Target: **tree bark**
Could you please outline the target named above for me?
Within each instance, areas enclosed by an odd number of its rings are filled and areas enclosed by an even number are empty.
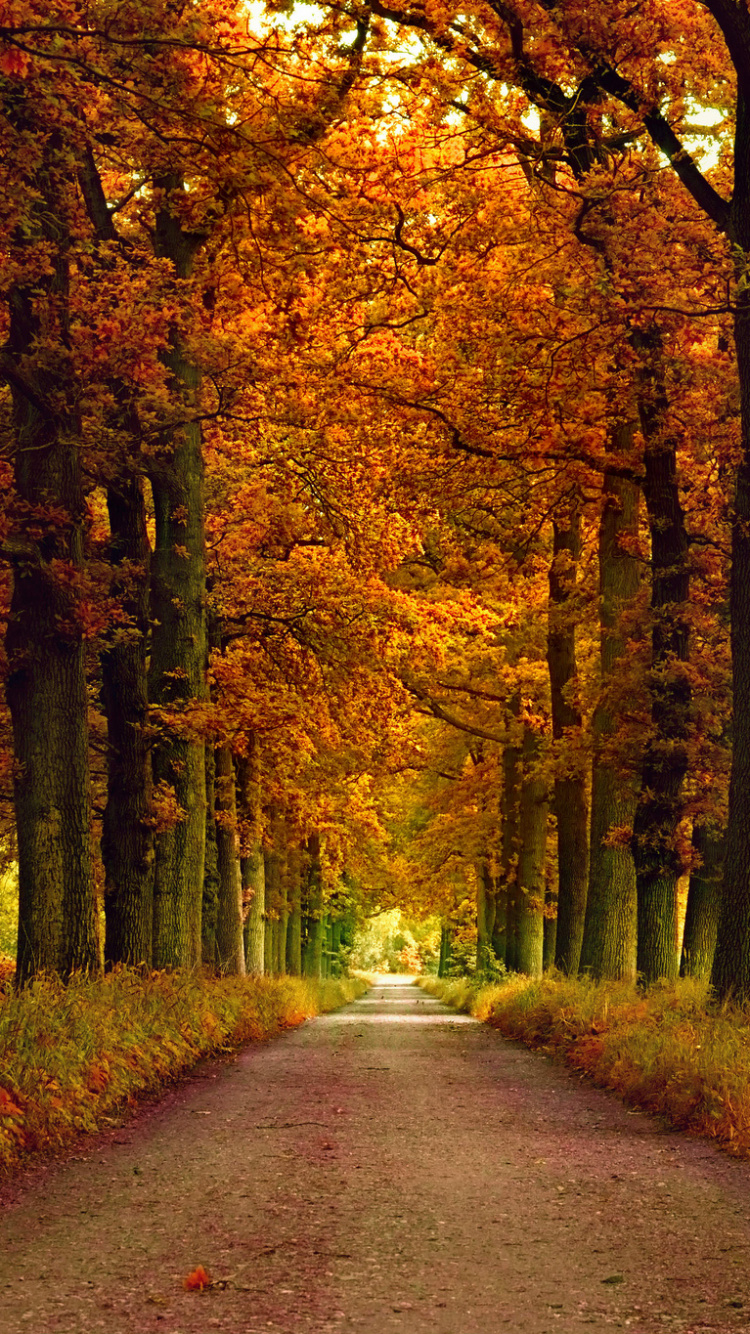
[[[230,749],[225,745],[217,748],[215,752],[216,778],[216,833],[219,887],[216,932],[216,963],[220,974],[244,976],[246,971],[244,949],[242,911],[242,890],[234,766]]]
[[[216,931],[218,911],[219,886],[218,854],[216,820],[216,772],[214,747],[205,746],[206,801],[206,829],[201,920],[201,949],[202,963],[207,969],[215,971],[217,966],[216,941]]]
[[[7,353],[17,372],[11,387],[16,491],[26,510],[9,542],[15,553],[13,589],[6,641],[8,662],[7,697],[13,728],[15,769],[14,784],[19,866],[19,918],[17,981],[20,986],[37,972],[48,971],[67,978],[75,969],[95,969],[99,964],[92,869],[88,743],[88,708],[84,656],[84,623],[79,601],[84,555],[85,503],[81,471],[81,439],[68,356],[69,271],[67,222],[60,212],[60,200],[73,192],[64,144],[44,126],[35,126],[32,107],[24,104],[15,116],[25,132],[41,135],[42,159],[32,181],[21,182],[35,198],[25,232],[15,237],[20,256],[41,246],[48,252],[48,263],[30,285],[11,288]]]
[[[243,897],[246,913],[244,933],[247,975],[261,976],[264,971],[265,866],[262,842],[262,814],[260,745],[256,736],[252,733],[248,739],[247,755],[239,757],[238,763],[242,837],[241,866]]]
[[[638,901],[638,938],[637,969],[644,982],[677,977],[678,960],[675,948],[677,883],[683,868],[674,842],[683,811],[682,787],[688,766],[687,741],[690,723],[691,691],[689,676],[683,665],[688,661],[690,640],[687,607],[690,589],[687,536],[678,487],[676,442],[664,428],[668,403],[664,386],[660,336],[655,330],[636,339],[642,357],[640,380],[640,419],[645,444],[643,485],[651,538],[652,594],[652,661],[649,676],[652,730],[646,748],[642,770],[642,791],[635,814],[633,839]]]
[[[519,822],[521,750],[512,734],[517,727],[520,708],[520,696],[516,696],[511,702],[508,713],[507,724],[510,735],[509,743],[503,748],[503,786],[501,802],[501,842],[495,925],[495,956],[510,970],[517,969],[518,949],[518,857],[520,841]],[[505,927],[504,941],[499,934],[503,920]]]
[[[545,972],[555,966],[556,950],[558,930],[559,904],[556,884],[548,883],[545,889],[545,907],[543,928],[544,932],[543,965]]]
[[[530,724],[525,723],[522,750],[523,776],[521,787],[519,821],[520,847],[518,861],[518,944],[517,967],[519,971],[532,977],[541,977],[543,970],[545,880],[545,864],[547,833],[548,795],[546,778],[533,771],[539,755],[539,735]]]
[[[175,404],[185,419],[169,432],[163,453],[154,460],[151,476],[155,514],[156,538],[152,564],[151,603],[153,626],[149,687],[151,701],[158,709],[163,723],[154,753],[154,782],[174,791],[182,816],[157,836],[154,896],[154,963],[156,967],[193,967],[201,962],[201,905],[204,868],[206,804],[204,742],[191,735],[189,713],[192,703],[207,699],[207,630],[202,438],[198,419],[200,376],[185,351],[176,329],[164,359],[170,374]],[[185,232],[174,209],[173,197],[184,192],[180,179],[166,176],[156,183],[165,198],[156,220],[157,253],[172,262],[177,279],[189,279],[200,240]]]
[[[304,977],[320,978],[322,974],[322,956],[324,937],[323,883],[320,850],[320,835],[314,831],[307,840],[304,895],[302,967]]]
[[[278,883],[279,871],[278,854],[276,849],[272,844],[264,849],[265,884],[264,945],[265,971],[267,975],[275,975],[276,969],[275,932],[278,916]]]
[[[101,697],[107,724],[107,799],[103,818],[101,846],[105,877],[105,960],[111,963],[152,964],[154,841],[152,817],[152,770],[148,723],[147,660],[148,636],[150,545],[147,533],[143,481],[134,470],[127,470],[108,486],[107,500],[110,525],[109,559],[113,570],[112,591],[129,620],[127,627],[118,626],[108,633],[101,655],[102,682]]]
[[[550,593],[547,650],[547,659],[550,677],[553,737],[560,761],[560,748],[567,736],[573,744],[582,727],[582,716],[578,696],[578,675],[575,640],[577,617],[575,602],[577,568],[581,552],[581,525],[579,500],[575,497],[567,514],[561,514],[553,521],[553,557],[549,574]],[[568,772],[554,779],[554,806],[558,828],[558,896],[554,962],[564,972],[575,974],[578,970],[583,936],[588,885],[588,804],[585,778],[575,756]],[[545,934],[548,950],[553,928],[548,927]]]
[[[601,648],[601,693],[593,718],[594,757],[592,779],[589,887],[580,967],[599,977],[633,981],[636,971],[636,921],[637,903],[635,869],[629,840],[637,802],[632,783],[614,768],[606,749],[616,725],[608,698],[610,684],[626,649],[619,630],[620,613],[637,594],[640,580],[637,561],[628,551],[627,542],[635,539],[638,532],[639,491],[634,483],[611,472],[605,473],[599,537]],[[613,435],[613,453],[624,453],[632,443],[633,425],[622,422]]]
[[[700,865],[693,870],[690,877],[681,964],[681,975],[704,979],[710,978],[715,953],[721,904],[726,838],[725,832],[706,825],[696,825],[693,830],[693,847],[700,857]]]
[[[737,248],[738,281],[734,293],[734,330],[740,388],[741,416],[741,456],[737,471],[733,511],[730,604],[733,686],[732,766],[731,771],[726,855],[722,901],[711,981],[720,999],[732,996],[742,1003],[750,1001],[750,286],[747,281],[747,257],[750,252],[750,69],[744,69],[738,90],[735,144],[735,186],[731,206],[730,236]],[[737,9],[737,22],[743,26],[746,44],[750,39],[750,15]]]
[[[301,852],[299,847],[289,847],[287,858],[288,890],[288,902],[289,914],[286,945],[286,968],[288,973],[294,976],[300,976],[302,972],[302,915]]]
[[[441,978],[445,977],[450,963],[451,947],[451,937],[450,928],[446,925],[442,923],[441,928],[440,950],[437,976]]]
[[[492,945],[496,912],[496,884],[488,858],[483,858],[476,870],[477,930],[476,968],[479,973],[486,971],[493,961],[493,949]]]

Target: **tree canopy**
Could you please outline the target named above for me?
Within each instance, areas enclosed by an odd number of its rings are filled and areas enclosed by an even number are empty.
[[[386,909],[443,921],[441,967],[469,941],[479,970],[559,968],[615,978],[711,975],[719,995],[750,996],[750,315],[750,14],[728,0],[591,4],[544,1],[245,7],[215,0],[46,5],[19,0],[0,6],[2,573],[5,702],[0,737],[3,848],[19,872],[18,979],[122,963],[240,972],[318,972],[337,967],[355,922]]]

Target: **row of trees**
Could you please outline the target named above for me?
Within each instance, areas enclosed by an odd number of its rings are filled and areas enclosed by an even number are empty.
[[[548,961],[609,977],[675,975],[677,884],[691,871],[684,969],[713,976],[721,994],[750,992],[749,743],[748,450],[746,227],[745,48],[750,22],[732,3],[613,5],[600,17],[586,4],[477,5],[470,10],[330,5],[313,18],[259,21],[255,33],[229,5],[67,6],[59,16],[24,3],[0,29],[5,345],[3,554],[7,565],[6,762],[20,875],[19,977],[119,961],[316,972],[351,912],[399,899],[460,916],[467,894],[476,900],[479,951],[535,974]],[[106,928],[101,942],[97,882],[101,880]]]

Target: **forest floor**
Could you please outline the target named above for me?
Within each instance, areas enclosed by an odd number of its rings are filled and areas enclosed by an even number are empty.
[[[4,1334],[95,1334],[211,1334],[320,1334],[357,1328],[364,1334],[561,1334],[626,1327],[636,1334],[750,1331],[750,1163],[732,1160],[707,1142],[670,1132],[657,1118],[628,1110],[612,1096],[394,978],[384,978],[361,1000],[262,1046],[251,1045],[229,1064],[207,1064],[158,1103],[135,1113],[119,1130],[83,1142],[74,1156],[30,1174],[0,1212],[0,1327]],[[202,1264],[214,1282],[207,1291],[185,1291],[183,1279]]]

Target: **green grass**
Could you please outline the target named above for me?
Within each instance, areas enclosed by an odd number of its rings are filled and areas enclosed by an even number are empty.
[[[467,980],[420,979],[419,985],[440,999],[498,1028],[503,1034],[558,1057],[634,1105],[664,1115],[678,1128],[709,1136],[737,1155],[750,1156],[750,1010],[725,1005],[720,1007],[711,1004],[706,984],[684,979],[675,984],[656,984],[643,992],[630,985],[569,978],[554,974],[537,981],[520,976],[480,989]]]
[[[113,1113],[189,1069],[202,1057],[227,1051],[246,1042],[266,1039],[319,1013],[330,1011],[364,993],[366,985],[359,979],[338,979],[317,983],[293,977],[213,980],[190,974],[155,973],[148,977],[123,969],[101,978],[75,978],[66,988],[50,978],[36,981],[18,994],[0,993],[0,1168],[9,1169],[34,1152],[64,1149],[80,1132],[92,1132],[111,1124]]]

